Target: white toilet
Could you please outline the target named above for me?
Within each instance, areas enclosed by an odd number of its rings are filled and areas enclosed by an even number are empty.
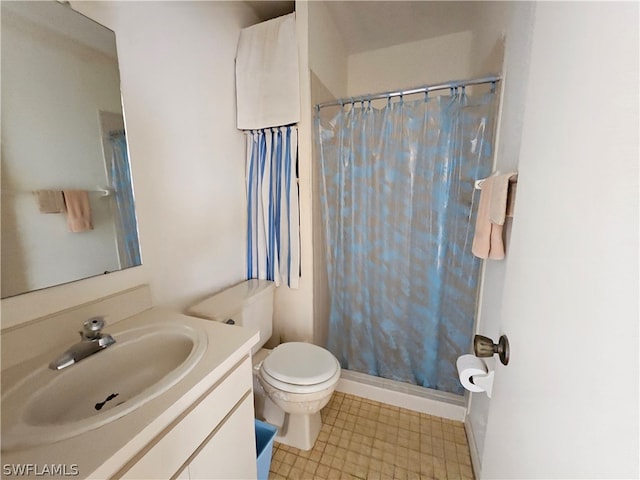
[[[330,352],[316,345],[300,342],[283,343],[270,351],[262,348],[272,335],[273,298],[275,287],[271,281],[253,279],[246,281],[220,292],[189,308],[187,313],[194,316],[260,330],[260,340],[252,351],[254,366],[254,389],[256,416],[279,427],[275,441],[307,451],[312,448],[322,427],[320,411],[329,401],[336,387],[341,371],[339,363]]]

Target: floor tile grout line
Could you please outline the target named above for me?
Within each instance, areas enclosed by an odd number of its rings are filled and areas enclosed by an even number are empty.
[[[295,479],[345,479],[394,478],[455,479],[474,480],[466,435],[462,422],[452,421],[373,401],[337,391],[322,412],[323,425],[317,442],[312,450],[305,452],[280,444],[274,444],[274,459],[269,475],[269,480]],[[419,421],[419,429],[414,423]]]

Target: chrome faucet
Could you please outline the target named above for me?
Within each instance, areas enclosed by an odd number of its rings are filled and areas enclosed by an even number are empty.
[[[60,370],[72,365],[102,350],[115,343],[116,341],[111,335],[101,333],[106,323],[102,317],[94,317],[84,322],[84,330],[80,331],[81,341],[72,346],[60,356],[54,360],[49,364],[49,368],[55,370]]]

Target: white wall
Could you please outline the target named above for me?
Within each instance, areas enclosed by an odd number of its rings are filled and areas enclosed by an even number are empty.
[[[471,51],[473,44],[473,34],[470,30],[452,34],[351,55],[348,58],[348,96],[355,96],[398,89],[415,87],[447,81],[470,78],[471,72]]]
[[[504,38],[506,34],[508,20],[515,2],[495,1],[482,1],[478,7],[474,9],[473,36],[470,58],[470,68],[473,76],[477,77],[499,73],[503,70],[504,50]]]
[[[337,99],[347,95],[347,61],[348,55],[339,32],[324,3],[320,1],[308,2],[309,14],[309,67],[317,76],[327,90]]]
[[[42,291],[2,300],[2,322],[5,327],[143,283],[151,283],[153,303],[181,308],[213,291],[242,280],[245,273],[246,196],[244,182],[244,136],[235,127],[235,86],[234,61],[239,29],[258,22],[253,12],[243,2],[76,2],[74,7],[116,31],[122,87],[142,250],[143,266]]]
[[[313,191],[313,116],[312,105],[316,101],[316,95],[312,93],[311,70],[341,96],[346,92],[346,55],[334,25],[322,2],[296,1],[296,21],[299,51],[301,98],[302,109],[299,127],[299,183],[300,205],[301,276],[298,290],[291,290],[284,287],[277,289],[274,308],[274,333],[270,347],[278,342],[296,340],[321,342],[326,322],[318,323],[317,316],[325,316],[327,293],[323,283],[317,281],[318,256],[322,256],[322,246],[319,242],[317,224],[319,217]],[[314,308],[321,311],[314,313]]]
[[[313,248],[314,274],[313,297],[313,315],[314,319],[313,328],[314,333],[313,340],[315,344],[326,347],[328,338],[331,299],[329,290],[325,233],[322,215],[321,184],[321,172],[317,144],[315,139],[312,144],[312,171],[313,175],[312,186],[313,218]],[[313,105],[332,100],[336,98],[312,70],[311,75],[311,99]],[[314,137],[316,133],[314,128]]]
[[[296,2],[296,22],[300,75],[301,119],[298,125],[298,155],[300,226],[301,274],[298,290],[281,287],[276,290],[274,305],[274,330],[271,343],[266,345],[272,347],[283,341],[313,341],[313,262],[312,237],[311,140],[312,133],[309,60],[308,49],[309,40],[308,19],[308,4],[304,2]]]
[[[121,112],[117,59],[28,19],[3,4],[2,27],[2,129],[2,188],[2,296],[8,296],[118,269],[114,218],[110,208],[110,198],[102,198],[94,192],[89,195],[94,230],[76,233],[69,232],[65,214],[41,214],[32,191],[41,189],[58,191],[71,188],[91,191],[109,185],[102,150],[99,119],[99,111]],[[78,23],[86,28],[87,20]]]
[[[511,8],[510,2],[485,1],[473,9],[474,20],[472,28],[468,30],[354,54],[348,56],[348,95],[353,96],[437,83],[449,80],[459,80],[501,73],[504,51],[504,37],[508,18]],[[425,36],[430,33],[425,31]]]
[[[506,275],[499,332],[508,334],[513,354],[509,366],[498,368],[488,420],[481,478],[635,478],[639,477],[638,412],[638,289],[638,195],[639,69],[638,4],[634,2],[540,2],[536,8],[519,162],[519,187]]]
[[[309,64],[311,71],[311,105],[347,96],[347,53],[337,28],[323,1],[309,4]],[[314,343],[325,346],[327,341],[330,304],[326,261],[324,229],[322,220],[319,185],[319,165],[314,137],[312,137],[312,165],[313,241],[314,281],[313,288],[313,333]]]

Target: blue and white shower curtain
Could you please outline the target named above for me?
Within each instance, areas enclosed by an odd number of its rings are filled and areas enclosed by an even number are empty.
[[[297,149],[297,128],[292,126],[246,131],[247,138],[247,152],[246,169],[248,208],[247,277],[272,280],[278,286],[283,284],[293,288],[298,288],[300,269],[299,211],[297,178],[296,171]]]
[[[396,100],[379,109],[366,102],[354,106],[320,110],[316,117],[316,135],[321,166],[321,193],[327,250],[329,287],[331,298],[328,347],[346,369],[457,394],[464,393],[456,373],[456,358],[470,350],[477,301],[480,261],[471,252],[476,209],[474,180],[488,176],[491,170],[495,93],[469,97],[459,90],[450,96],[426,96],[416,101]]]
[[[110,132],[109,139],[113,154],[110,167],[110,180],[116,204],[116,229],[118,240],[121,268],[141,265],[141,259],[133,192],[126,138],[124,130]]]

